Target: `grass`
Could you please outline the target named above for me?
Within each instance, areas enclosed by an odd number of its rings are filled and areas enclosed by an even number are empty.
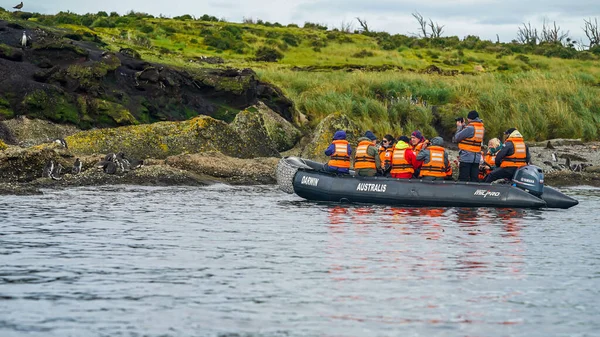
[[[135,48],[146,60],[190,69],[216,66],[189,62],[198,56],[217,56],[228,60],[223,66],[254,69],[261,80],[275,83],[295,102],[297,109],[308,117],[312,126],[331,113],[339,111],[347,114],[361,125],[378,133],[406,134],[418,128],[430,137],[441,131],[454,129],[454,118],[473,109],[478,110],[486,123],[487,138],[497,136],[507,127],[517,127],[530,139],[540,140],[557,137],[598,139],[600,123],[600,71],[597,54],[570,51],[574,56],[581,55],[591,60],[550,58],[543,56],[549,49],[545,47],[494,43],[470,37],[463,40],[449,38],[440,42],[455,44],[443,47],[437,42],[398,36],[389,37],[382,33],[368,35],[292,27],[268,27],[264,25],[192,20],[179,20],[149,17],[140,14],[104,19],[113,23],[102,27],[77,23],[82,17],[70,12],[54,16],[34,16],[27,25],[51,24],[57,27],[98,35],[114,51],[124,48]],[[255,52],[265,46],[279,50],[284,56],[278,63],[255,62]],[[391,65],[404,71],[360,71],[348,72],[334,68],[352,66],[382,67]],[[433,65],[447,73],[456,71],[456,76],[424,74],[423,70]],[[295,67],[319,67],[320,72],[294,71]],[[427,106],[410,104],[410,96],[427,101]],[[99,22],[91,13],[86,22]],[[437,116],[432,113],[432,106],[436,106]],[[0,17],[7,18],[6,12],[0,12]],[[400,46],[393,41],[405,41]]]

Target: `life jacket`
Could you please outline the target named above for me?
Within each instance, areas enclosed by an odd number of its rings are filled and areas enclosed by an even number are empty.
[[[384,168],[386,167],[390,167],[392,163],[392,158],[394,150],[394,146],[390,146],[387,148],[381,146],[379,149],[379,154],[381,162],[381,166]]]
[[[509,167],[514,167],[518,168],[527,165],[526,157],[527,149],[522,137],[512,136],[505,141],[508,142],[512,142],[514,150],[514,152],[512,155],[504,157],[502,160],[500,167],[504,168]]]
[[[429,162],[422,165],[420,172],[420,177],[436,177],[443,178],[447,176],[447,171],[448,169],[445,164],[445,149],[440,146],[429,146],[427,149],[429,150],[430,154]]]
[[[412,147],[413,153],[414,151],[415,156],[418,156],[419,153],[422,149],[424,145],[427,141],[428,140],[425,140],[413,146]]]
[[[489,151],[485,154],[484,158],[484,162],[491,167],[494,167],[495,165],[495,161],[496,155],[491,155]]]
[[[484,133],[484,126],[482,122],[477,122],[473,121],[468,124],[468,126],[473,126],[475,130],[473,135],[475,136],[461,140],[458,145],[459,149],[464,150],[470,152],[481,152],[481,145],[483,141]]]
[[[414,170],[413,166],[406,160],[405,156],[405,152],[411,148],[406,148],[404,149],[394,149],[392,157],[392,168],[390,172],[392,174],[408,173],[413,174]]]
[[[348,154],[348,140],[335,140],[331,143],[335,145],[335,152],[331,155],[331,159],[328,162],[328,166],[331,166],[339,168],[350,168],[350,157]]]
[[[369,146],[373,146],[373,142],[366,140],[360,142],[356,150],[356,154],[355,158],[354,169],[376,169],[375,157],[368,154],[368,150]]]

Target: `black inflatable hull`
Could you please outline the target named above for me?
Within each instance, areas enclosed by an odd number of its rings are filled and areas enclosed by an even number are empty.
[[[446,181],[425,181],[418,179],[398,179],[386,177],[355,177],[348,175],[338,175],[316,170],[312,167],[299,168],[293,179],[293,189],[298,196],[310,200],[321,201],[371,203],[393,205],[454,207],[496,207],[519,208],[567,208],[577,205],[577,201],[549,187],[545,187],[541,199],[519,188],[506,184],[473,183]]]

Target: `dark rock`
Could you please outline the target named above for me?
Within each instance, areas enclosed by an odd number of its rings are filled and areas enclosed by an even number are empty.
[[[7,27],[19,30],[21,30],[21,31],[25,29],[26,28],[21,25],[20,24],[11,22],[6,25]]]
[[[10,47],[6,45],[0,44],[0,58],[6,59],[10,61],[22,62],[23,58],[23,52],[20,50]]]
[[[60,67],[56,66],[50,69],[37,71],[33,76],[36,81],[41,82],[47,82],[50,77],[60,70]]]
[[[128,48],[123,48],[119,50],[119,53],[131,58],[136,59],[141,59],[141,55],[136,51],[134,49]]]
[[[145,81],[149,81],[155,83],[159,82],[159,73],[157,69],[153,67],[149,67],[137,74],[137,76],[138,80]]]

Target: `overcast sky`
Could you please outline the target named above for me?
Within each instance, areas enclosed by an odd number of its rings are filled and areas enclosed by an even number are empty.
[[[81,14],[89,12],[114,11],[123,14],[131,10],[149,13],[156,16],[162,14],[170,17],[186,14],[198,16],[208,14],[234,22],[240,22],[246,17],[285,24],[294,23],[301,25],[307,21],[325,24],[332,28],[341,26],[343,22],[352,22],[358,28],[355,17],[365,18],[372,30],[406,34],[415,33],[418,27],[411,13],[418,12],[445,27],[444,36],[456,35],[461,38],[467,35],[477,35],[484,39],[496,40],[496,33],[503,42],[515,39],[519,25],[529,22],[541,29],[544,18],[551,22],[555,21],[565,31],[570,31],[570,36],[577,38],[585,38],[582,29],[584,19],[593,18],[600,18],[600,0],[468,0],[282,0],[278,1],[254,0],[238,1],[224,0],[171,0],[167,1],[123,0],[86,1],[78,0],[25,0],[23,10],[51,14],[61,11],[69,11]],[[0,6],[8,9],[19,2],[15,0],[9,3],[5,0],[0,0]]]

